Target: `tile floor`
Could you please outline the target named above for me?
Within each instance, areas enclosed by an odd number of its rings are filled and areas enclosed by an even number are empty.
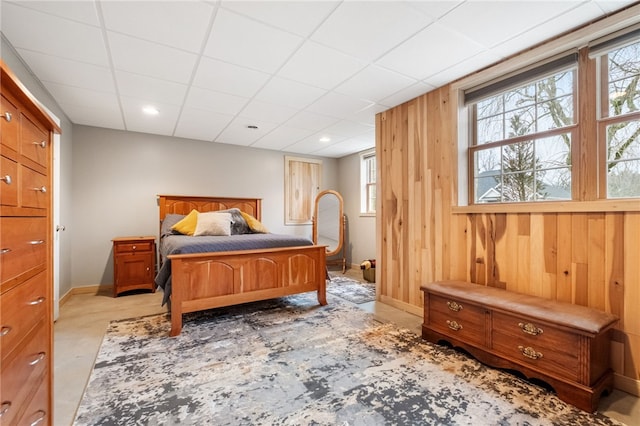
[[[60,315],[54,326],[55,369],[54,374],[54,426],[72,425],[77,407],[80,401],[109,321],[166,312],[166,308],[160,307],[163,292],[131,294],[113,298],[109,287],[94,294],[74,294],[60,308]],[[602,399],[599,408],[601,412],[630,426],[640,426],[640,399],[624,392],[614,391],[611,395]],[[420,333],[422,318],[378,302],[370,302],[358,306],[379,316],[381,320],[394,322],[400,326]],[[348,270],[346,275],[356,279],[362,279],[361,271],[357,270]]]

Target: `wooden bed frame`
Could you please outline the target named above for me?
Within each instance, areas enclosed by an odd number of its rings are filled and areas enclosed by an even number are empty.
[[[171,296],[169,306],[171,317],[171,337],[180,334],[182,327],[182,314],[197,311],[274,298],[316,290],[320,305],[326,305],[326,246],[308,246],[176,255],[170,255],[172,275]],[[189,196],[158,195],[160,226],[167,214],[187,214],[193,209],[202,212],[238,208],[261,221],[261,199]]]

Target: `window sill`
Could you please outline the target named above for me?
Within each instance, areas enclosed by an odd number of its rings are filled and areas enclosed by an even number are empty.
[[[362,212],[358,215],[361,217],[376,217],[376,213],[366,213]]]
[[[491,213],[561,213],[566,212],[570,213],[589,212],[640,212],[640,199],[621,199],[617,200],[579,201],[547,202],[521,203],[481,204],[466,206],[456,206],[452,207],[452,214]]]

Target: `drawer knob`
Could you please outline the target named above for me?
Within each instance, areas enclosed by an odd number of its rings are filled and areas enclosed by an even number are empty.
[[[0,337],[6,336],[7,335],[11,332],[12,328],[9,326],[3,326],[0,330]]]
[[[135,245],[133,245],[132,248],[132,250],[136,250],[137,246]]]
[[[42,148],[46,148],[46,141],[42,140],[44,141],[37,142],[33,142],[33,144],[38,146]]]
[[[461,330],[463,328],[462,325],[453,320],[447,320],[446,322],[449,328],[455,331]]]
[[[10,401],[5,401],[4,403],[3,401],[0,407],[0,418],[10,410],[11,405],[12,405]]]
[[[12,114],[8,111],[3,114],[3,118],[8,122],[11,122],[12,118]]]
[[[458,312],[462,310],[463,309],[462,305],[461,305],[454,301],[447,301],[447,305],[449,309],[455,312]]]
[[[42,424],[46,418],[46,412],[43,410],[39,410],[35,413],[37,414],[37,418],[30,423],[28,424],[31,426],[36,426]]]
[[[35,191],[41,192],[42,193],[46,193],[47,191],[46,187],[44,186],[37,188],[31,188]]]
[[[532,347],[528,347],[518,346],[518,349],[521,351],[522,355],[528,358],[535,360],[539,359],[543,357],[543,353],[535,351]]]
[[[46,355],[46,353],[44,352],[39,352],[34,360],[29,362],[30,367],[31,366],[35,366],[36,365],[45,359]]]
[[[0,249],[0,254],[4,254],[8,253],[12,251],[10,248],[2,248],[4,249]]]
[[[12,179],[10,175],[6,175],[2,177],[0,177],[0,181],[4,181],[7,185],[10,185],[12,183]]]
[[[543,333],[543,330],[530,323],[525,323],[520,322],[518,325],[524,333],[531,335],[538,335]]]
[[[28,305],[33,306],[41,304],[46,300],[46,298],[41,296],[41,297],[38,298],[30,302],[28,302]]]

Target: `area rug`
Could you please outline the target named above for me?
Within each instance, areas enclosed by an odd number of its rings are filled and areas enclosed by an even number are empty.
[[[75,420],[75,425],[434,425],[620,425],[601,414],[591,415],[566,404],[547,391],[511,375],[487,367],[455,351],[428,343],[412,332],[379,322],[355,305],[329,294],[328,306],[318,307],[315,292],[290,297],[186,315],[182,333],[176,338],[167,337],[170,326],[167,315],[157,315],[110,323]]]
[[[340,275],[331,275],[331,279],[327,283],[327,292],[347,300],[353,303],[360,304],[373,301],[375,300],[375,291],[376,293],[375,283],[362,282]]]

